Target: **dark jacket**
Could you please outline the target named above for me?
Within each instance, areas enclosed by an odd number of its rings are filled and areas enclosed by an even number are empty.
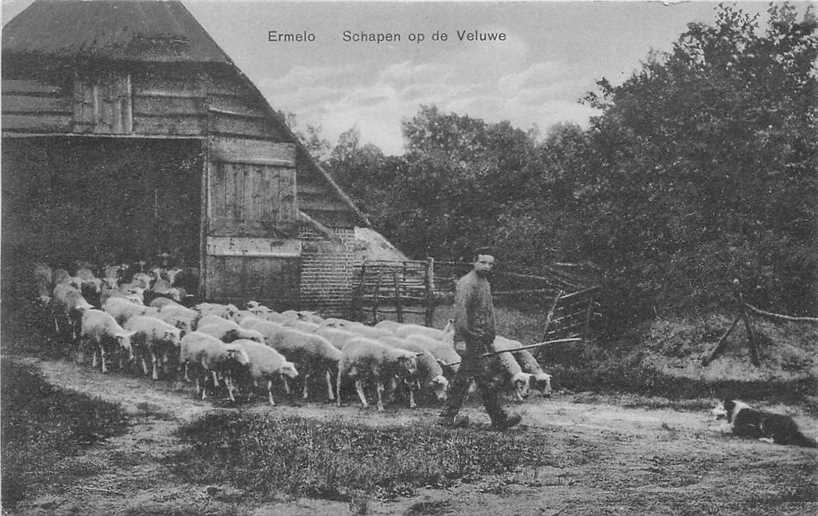
[[[455,333],[453,341],[457,342],[478,339],[492,343],[495,336],[495,318],[490,285],[487,279],[479,276],[472,270],[457,282],[455,295],[454,318]]]

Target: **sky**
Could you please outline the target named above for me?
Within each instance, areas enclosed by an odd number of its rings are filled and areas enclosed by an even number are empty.
[[[542,135],[556,122],[574,122],[585,126],[594,110],[577,102],[603,76],[617,85],[629,77],[652,50],[667,51],[690,22],[712,23],[717,2],[602,2],[280,2],[182,1],[243,72],[256,84],[275,109],[295,114],[298,129],[302,130],[309,124],[317,127],[333,145],[340,133],[357,126],[363,142],[377,144],[386,154],[402,154],[404,145],[400,122],[416,114],[420,105],[436,105],[443,111],[467,115],[491,123],[507,120],[523,130],[536,126]],[[356,34],[399,33],[400,42],[344,41],[344,31]],[[457,31],[505,34],[504,41],[461,41]],[[3,24],[32,1],[28,0],[3,0]],[[289,42],[269,41],[269,32],[312,35],[313,41]],[[742,10],[764,13],[768,2],[740,2]],[[435,30],[448,35],[447,41],[432,40]],[[411,34],[423,34],[424,41],[410,40]]]

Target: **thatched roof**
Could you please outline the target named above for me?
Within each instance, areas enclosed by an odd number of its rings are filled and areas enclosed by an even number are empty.
[[[60,58],[87,58],[160,63],[182,62],[232,64],[228,57],[181,3],[174,1],[163,2],[134,0],[130,1],[69,1],[37,0],[4,26],[2,37],[3,53]]]

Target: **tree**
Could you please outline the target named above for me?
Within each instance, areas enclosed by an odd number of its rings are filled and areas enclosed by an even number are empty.
[[[793,6],[771,7],[767,32],[759,34],[757,18],[725,5],[718,8],[715,25],[691,24],[667,55],[651,54],[638,72],[618,87],[603,79],[598,83],[601,93],[589,95],[587,101],[604,112],[593,121],[589,136],[601,163],[587,199],[597,210],[588,221],[584,247],[607,268],[614,292],[633,292],[629,305],[639,307],[632,315],[643,315],[656,306],[680,307],[725,302],[731,277],[743,278],[751,301],[800,314],[817,309],[818,254],[816,228],[816,200],[818,196],[818,139],[815,65],[818,47],[811,8],[799,23]]]

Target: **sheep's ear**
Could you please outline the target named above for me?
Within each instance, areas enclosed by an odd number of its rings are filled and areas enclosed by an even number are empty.
[[[417,352],[416,354],[415,352],[415,357],[419,357],[424,355],[424,353],[422,352]]]

